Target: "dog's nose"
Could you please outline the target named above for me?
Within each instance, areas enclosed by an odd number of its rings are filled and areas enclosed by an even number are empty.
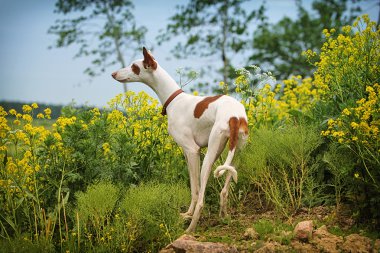
[[[114,79],[116,78],[117,72],[114,72],[111,74]]]

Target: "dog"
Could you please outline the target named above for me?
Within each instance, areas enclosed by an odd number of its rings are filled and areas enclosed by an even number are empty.
[[[237,173],[235,168],[231,165],[236,149],[244,145],[248,137],[248,121],[244,106],[232,97],[221,95],[206,97],[190,95],[183,92],[174,80],[157,62],[151,53],[144,46],[143,51],[144,58],[135,61],[129,66],[112,73],[112,77],[121,83],[140,82],[149,86],[157,95],[163,105],[162,114],[168,117],[168,131],[178,145],[182,147],[187,162],[190,179],[191,195],[191,202],[187,212],[180,215],[184,217],[192,220],[186,232],[194,232],[200,217],[204,204],[206,186],[213,164],[224,149],[229,138],[229,149],[225,163],[217,167],[213,176],[218,177],[227,172],[225,183],[220,195],[220,216],[225,216],[227,212],[227,202],[229,186],[231,179],[237,182]],[[203,146],[208,148],[200,170],[200,151]]]

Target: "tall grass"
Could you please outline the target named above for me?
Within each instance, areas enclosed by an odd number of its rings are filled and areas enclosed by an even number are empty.
[[[308,200],[307,188],[313,180],[313,174],[318,162],[311,153],[316,152],[322,142],[321,137],[313,127],[302,125],[295,125],[280,129],[261,128],[251,132],[251,138],[250,142],[242,153],[238,162],[240,168],[245,176],[249,177],[251,184],[257,187],[265,194],[266,200],[270,203],[284,216],[289,216],[298,210]]]

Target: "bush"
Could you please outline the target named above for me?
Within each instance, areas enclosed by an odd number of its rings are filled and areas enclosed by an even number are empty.
[[[68,161],[78,176],[76,182],[69,186],[73,191],[82,190],[96,180],[107,180],[127,186],[152,179],[169,182],[183,178],[182,172],[186,168],[182,152],[167,132],[167,121],[160,113],[158,101],[150,97],[144,92],[137,94],[133,92],[129,92],[124,95],[120,94],[109,102],[109,107],[102,111],[96,109],[85,109],[65,108],[54,126],[57,132],[62,138],[62,144],[72,158]]]
[[[39,240],[33,242],[26,238],[24,238],[18,237],[20,238],[15,238],[12,240],[0,240],[0,252],[13,253],[38,253],[42,252],[47,253],[51,253],[55,252],[54,247],[51,243],[43,239],[43,238]]]
[[[51,110],[47,108],[35,118],[38,105],[34,103],[30,105],[24,105],[21,112],[11,109],[8,113],[0,106],[0,203],[0,236],[10,239],[27,233],[26,238],[34,243],[41,238],[64,246],[63,241],[76,241],[80,244],[77,222],[81,217],[72,216],[72,224],[67,218],[68,207],[75,208],[75,193],[91,186],[86,194],[79,194],[79,202],[87,197],[87,203],[96,195],[99,200],[101,192],[92,191],[92,187],[101,187],[102,185],[90,186],[97,181],[107,181],[120,185],[129,186],[153,179],[163,182],[171,182],[187,176],[182,152],[167,133],[167,123],[160,113],[159,103],[144,93],[136,94],[130,91],[124,98],[120,95],[111,101],[110,107],[102,112],[98,109],[66,107],[62,115],[48,128],[42,125],[44,120],[50,119]],[[92,220],[87,215],[86,218],[89,223],[83,226],[89,230],[87,234],[100,239],[105,236],[95,235],[110,229],[108,220],[95,224],[90,224],[97,221],[96,217]],[[134,231],[134,225],[119,214],[120,219]],[[74,231],[79,237],[75,239],[69,231],[69,227],[75,226]],[[82,202],[80,212],[84,212]],[[127,244],[122,248],[129,248]]]
[[[131,252],[134,247],[135,241],[141,229],[128,218],[121,214],[118,204],[120,196],[119,188],[109,182],[99,182],[89,186],[85,192],[79,192],[76,194],[77,202],[76,208],[72,214],[72,218],[74,227],[68,238],[65,248],[71,251],[78,251],[82,250],[94,252]]]
[[[119,197],[119,189],[111,183],[107,182],[100,182],[89,186],[85,192],[78,192],[76,195],[77,202],[77,206],[75,211],[73,215],[73,220],[78,220],[82,230],[86,229],[88,233],[92,233],[97,240],[100,240],[103,235],[102,230],[103,228],[111,223],[111,215],[115,209],[117,201]]]
[[[124,199],[121,205],[121,209],[126,212],[127,217],[128,217],[141,228],[141,233],[136,241],[136,249],[140,252],[153,251],[157,251],[168,244],[183,232],[183,220],[180,216],[180,208],[190,203],[190,194],[188,188],[183,183],[171,184],[147,183],[128,190]]]
[[[321,51],[319,61],[315,63],[318,68],[315,74],[315,83],[325,87],[325,94],[321,99],[330,112],[328,120],[322,135],[327,136],[328,140],[345,149],[352,155],[354,163],[348,170],[347,166],[344,172],[350,180],[345,189],[345,198],[352,200],[359,217],[366,220],[375,219],[370,222],[380,227],[380,216],[378,211],[380,207],[380,140],[379,136],[380,122],[380,85],[378,84],[380,76],[380,30],[375,22],[371,22],[368,16],[364,15],[356,20],[353,26],[344,26],[340,34],[335,37],[331,36],[336,30],[325,30],[325,34],[328,39]]]
[[[270,203],[283,215],[288,216],[295,212],[309,200],[308,197],[313,196],[309,192],[308,186],[318,184],[313,177],[318,163],[313,154],[322,143],[321,138],[313,127],[302,125],[295,125],[280,129],[275,129],[261,128],[252,132],[250,141],[239,157],[239,167],[242,171],[242,174],[248,175],[252,184],[257,187],[265,194],[266,200]]]

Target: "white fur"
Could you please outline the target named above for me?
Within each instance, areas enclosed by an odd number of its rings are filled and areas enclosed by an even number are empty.
[[[167,107],[168,125],[168,129],[169,133],[183,150],[188,164],[190,179],[192,200],[188,210],[184,215],[186,217],[193,217],[191,223],[186,232],[194,231],[200,216],[204,203],[204,197],[206,186],[212,166],[215,161],[221,154],[230,135],[229,128],[229,118],[234,117],[247,119],[243,105],[233,98],[228,96],[223,96],[211,103],[199,119],[194,117],[194,110],[197,104],[205,98],[184,93],[180,93]],[[162,104],[180,87],[159,64],[155,70],[151,67],[144,68],[143,60],[137,60],[127,67],[113,73],[112,76],[117,80],[121,82],[143,82],[154,90]],[[237,179],[237,172],[231,165],[235,149],[229,151],[227,159],[224,165],[218,167],[215,172],[216,177],[228,171],[225,184],[220,196],[221,210],[220,214],[225,214],[227,209],[226,203],[227,203],[228,190],[231,177],[236,181]],[[208,146],[208,149],[204,159],[200,171],[200,148]],[[136,65],[141,69],[138,76],[131,69],[132,64]],[[243,133],[239,133],[239,146],[247,138]]]

